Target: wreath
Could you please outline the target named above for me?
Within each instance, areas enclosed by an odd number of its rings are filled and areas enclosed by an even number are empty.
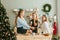
[[[51,8],[51,5],[49,4],[45,4],[43,7],[43,12],[50,12]],[[48,10],[45,8],[48,7]]]

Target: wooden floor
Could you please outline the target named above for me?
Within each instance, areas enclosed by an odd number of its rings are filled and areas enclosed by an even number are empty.
[[[27,36],[27,35],[18,34],[16,35],[17,39],[18,40],[51,40],[52,35],[47,36],[41,35],[43,34],[35,35],[31,35]],[[41,33],[41,29],[38,29],[38,33]],[[16,32],[16,29],[15,30]]]
[[[41,35],[30,35],[28,36],[19,34],[15,37],[17,37],[17,40],[51,40],[51,36],[47,36]]]

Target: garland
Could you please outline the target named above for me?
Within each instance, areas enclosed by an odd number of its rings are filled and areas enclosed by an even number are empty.
[[[43,12],[50,12],[51,8],[51,5],[49,4],[45,4],[43,7]],[[48,10],[45,8],[48,7]]]

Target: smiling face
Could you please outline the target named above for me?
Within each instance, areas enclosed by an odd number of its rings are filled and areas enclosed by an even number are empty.
[[[20,16],[18,17],[23,17],[25,12],[23,9],[20,9],[18,13],[17,17]]]
[[[34,18],[35,20],[37,16],[34,12],[32,15],[33,20]]]
[[[47,17],[44,15],[43,14],[42,19],[43,23],[45,21],[47,21]]]
[[[22,11],[20,14],[20,16],[24,16],[25,11]]]

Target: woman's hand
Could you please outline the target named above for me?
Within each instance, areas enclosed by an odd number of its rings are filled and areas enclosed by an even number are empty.
[[[33,30],[36,28],[34,27],[29,27]]]
[[[38,23],[34,23],[34,26],[38,25],[36,24]]]

